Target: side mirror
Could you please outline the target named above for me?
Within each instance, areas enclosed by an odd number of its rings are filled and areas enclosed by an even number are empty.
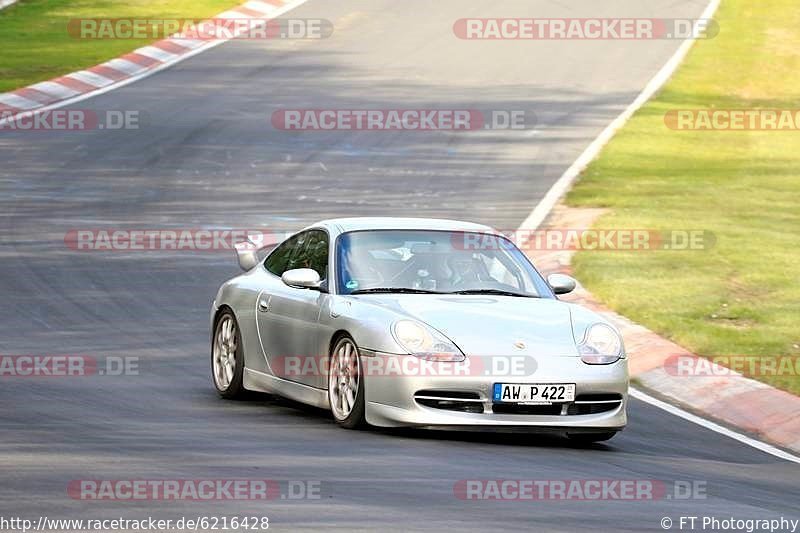
[[[550,286],[555,294],[564,294],[572,292],[576,287],[577,283],[575,279],[570,276],[562,274],[550,274],[547,278],[548,285]]]
[[[245,271],[249,271],[259,263],[258,253],[258,246],[250,240],[248,240],[235,244],[235,249],[239,266]]]
[[[288,286],[296,288],[301,288],[316,289],[320,288],[321,282],[319,274],[315,270],[308,268],[300,268],[285,271],[282,276],[282,281]]]

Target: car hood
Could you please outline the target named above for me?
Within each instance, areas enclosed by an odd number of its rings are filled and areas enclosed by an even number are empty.
[[[558,300],[502,296],[442,295],[361,295],[358,299],[393,311],[398,314],[416,319],[429,325],[446,335],[467,355],[495,356],[528,355],[539,357],[548,356],[579,356],[573,333],[570,306]]]

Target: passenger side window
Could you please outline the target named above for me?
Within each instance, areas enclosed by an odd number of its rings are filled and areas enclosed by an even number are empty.
[[[298,246],[298,242],[301,235],[296,235],[278,246],[265,260],[264,265],[268,271],[277,276],[281,276],[285,271],[289,269],[290,259]]]
[[[319,274],[321,281],[327,278],[328,254],[329,245],[327,233],[323,231],[312,231],[307,243],[306,250],[308,261],[308,267],[313,269]]]
[[[286,270],[289,270],[299,268],[307,268],[306,262],[307,264],[305,249],[309,238],[310,232],[304,232],[296,236],[296,242],[289,256],[288,262]]]
[[[297,253],[291,255],[289,268],[310,268],[316,271],[319,275],[321,280],[325,280],[327,276],[328,252],[328,240],[327,235],[324,231],[316,230],[311,230],[303,235],[296,248]]]
[[[266,259],[264,264],[266,269],[277,276],[281,276],[285,271],[297,268],[312,268],[319,274],[321,280],[325,280],[327,276],[328,254],[328,237],[324,231],[312,230],[296,235],[282,244]]]

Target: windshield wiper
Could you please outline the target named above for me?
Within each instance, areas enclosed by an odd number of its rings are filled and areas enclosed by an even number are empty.
[[[400,287],[377,287],[373,288],[359,289],[348,293],[352,295],[368,293],[403,293],[426,294],[445,294],[441,292],[430,290],[410,288]]]
[[[509,296],[520,297],[535,298],[539,298],[539,296],[531,294],[519,293],[511,291],[507,291],[499,289],[470,289],[466,290],[455,291],[451,294],[466,294],[464,295],[481,294],[500,295]]]

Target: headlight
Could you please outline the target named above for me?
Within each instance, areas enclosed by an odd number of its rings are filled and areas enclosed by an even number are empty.
[[[411,320],[400,320],[393,325],[392,330],[393,335],[398,344],[411,354],[419,358],[436,361],[463,361],[465,357],[455,344],[437,331],[418,322]]]
[[[583,362],[589,364],[611,364],[624,357],[622,341],[620,337],[615,330],[606,324],[597,323],[587,328],[584,338],[577,346]]]

